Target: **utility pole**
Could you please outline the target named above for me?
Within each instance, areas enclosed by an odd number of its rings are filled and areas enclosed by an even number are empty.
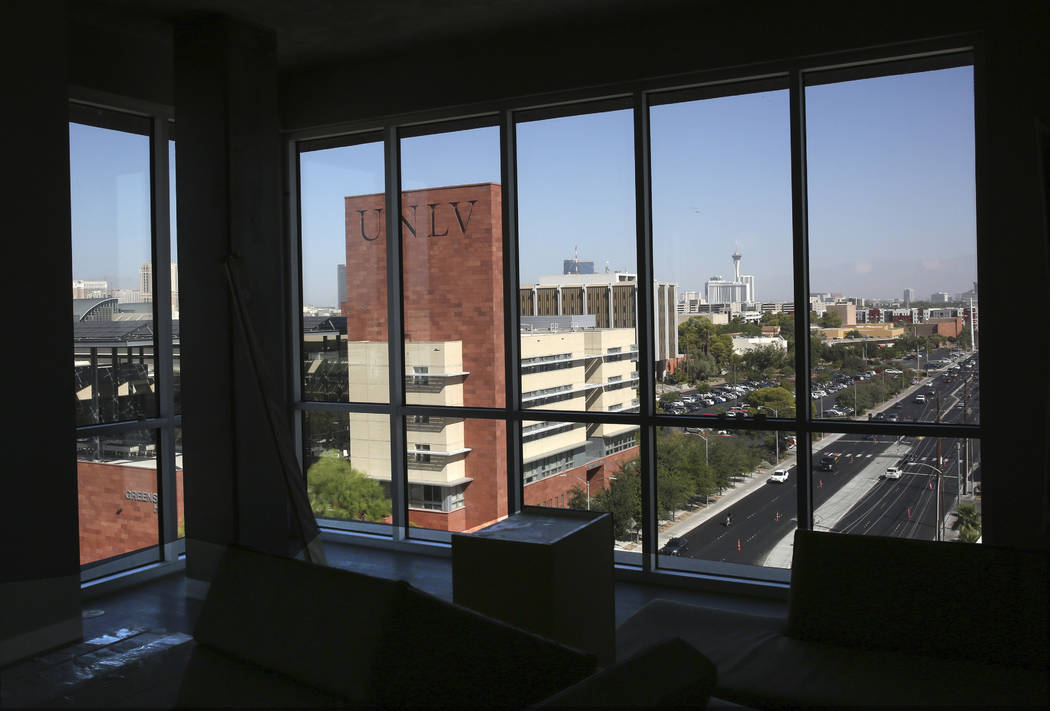
[[[942,437],[937,437],[937,469],[935,493],[936,497],[936,524],[935,541],[943,541],[943,517],[941,495],[941,472],[943,468],[942,451]],[[940,394],[938,391],[937,398],[937,412],[936,421],[939,425],[941,421],[941,401]]]

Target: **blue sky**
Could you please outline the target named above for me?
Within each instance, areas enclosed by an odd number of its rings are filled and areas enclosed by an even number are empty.
[[[963,292],[976,277],[972,68],[960,68],[811,87],[806,92],[811,289],[877,298],[899,298],[904,287],[914,288],[922,299],[936,291]],[[731,252],[740,247],[742,273],[754,275],[759,300],[791,299],[791,202],[787,91],[778,91],[653,107],[651,116],[652,142],[654,265],[657,279],[677,282],[681,290],[701,290],[708,277],[732,273]],[[633,130],[630,110],[521,123],[518,128],[520,275],[523,284],[560,271],[562,260],[572,258],[574,246],[599,269],[635,271]],[[139,264],[148,259],[147,143],[145,138],[71,126],[71,169],[74,212],[74,277],[106,278],[116,285],[134,286]],[[345,261],[343,197],[383,191],[382,146],[370,144],[305,153],[302,157],[303,287],[306,304],[335,305],[335,265]],[[406,139],[402,143],[402,182],[406,189],[501,180],[497,127]]]

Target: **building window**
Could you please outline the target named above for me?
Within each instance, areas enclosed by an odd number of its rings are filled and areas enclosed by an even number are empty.
[[[348,396],[337,404],[351,417],[381,410],[390,430],[364,430],[368,451],[385,458],[394,487],[393,520],[413,537],[422,533],[399,519],[406,504],[424,509],[422,484],[409,484],[407,468],[426,455],[404,440],[406,429],[431,416],[469,423],[442,433],[458,469],[445,471],[447,490],[484,478],[493,485],[460,491],[468,516],[443,525],[475,529],[515,511],[535,488],[536,501],[600,508],[633,496],[632,515],[616,514],[617,559],[656,573],[662,567],[709,573],[713,559],[746,578],[784,581],[791,561],[782,544],[797,527],[934,539],[951,538],[945,523],[979,492],[981,431],[977,374],[977,283],[971,53],[954,51],[926,56],[918,64],[874,63],[832,58],[711,83],[676,78],[673,84],[607,88],[592,101],[511,101],[501,112],[393,127],[384,134],[346,136],[344,149],[374,141],[385,161],[384,191],[342,188],[327,231],[347,239],[318,273],[336,269],[349,243],[360,261],[346,265],[345,313],[382,321],[381,334],[347,328]],[[772,516],[730,549],[642,559],[640,540],[658,552],[663,522],[707,520],[701,513],[716,499],[728,510],[746,489],[769,498]],[[880,494],[916,483],[914,505],[886,512],[871,530],[858,522]],[[698,391],[681,405],[657,413],[657,382],[676,382]],[[321,141],[306,134],[299,139],[301,174]],[[387,364],[405,368],[405,382],[388,394]],[[473,500],[471,492],[494,491],[509,481],[507,499]],[[364,273],[379,297],[350,285]],[[530,486],[563,473],[566,487]],[[576,466],[606,474],[574,481]],[[302,223],[302,246],[319,225]],[[303,396],[301,410],[323,409]],[[579,241],[574,255],[555,252]]]
[[[69,126],[72,263],[74,405],[82,580],[89,580],[138,565],[175,559],[183,548],[184,527],[179,384],[178,278],[174,212],[174,147],[168,120],[163,116],[145,117],[72,103]],[[128,420],[138,421],[139,428],[127,429]],[[171,268],[154,269],[155,260]],[[163,210],[164,219],[154,215],[154,210]]]

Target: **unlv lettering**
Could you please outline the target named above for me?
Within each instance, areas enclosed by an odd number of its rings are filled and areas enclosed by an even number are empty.
[[[469,200],[470,210],[465,224],[459,211],[458,202],[451,202],[449,203],[452,207],[461,229],[461,233],[465,236],[467,228],[471,219],[474,205],[478,200]]]
[[[466,236],[473,214],[474,205],[479,201],[475,199],[466,201],[468,207],[465,216],[461,210],[462,201],[449,201],[448,203],[459,227],[462,236]],[[365,216],[370,210],[358,210],[360,230],[362,238],[367,241],[377,241],[383,229],[384,222],[382,218],[383,208],[373,209],[377,218],[374,234],[369,236],[366,226]],[[426,237],[442,237],[450,234],[446,221],[443,232],[437,232],[437,209],[441,203],[427,203],[430,213],[430,230]],[[417,204],[405,206],[412,211],[410,217],[403,213],[401,217],[401,225],[414,237],[418,236],[417,225]]]
[[[362,237],[368,241],[374,241],[378,239],[380,233],[382,221],[382,215],[383,209],[379,207],[376,211],[378,218],[375,236],[369,237],[365,230],[365,216],[366,210],[358,210],[360,217],[360,228]]]

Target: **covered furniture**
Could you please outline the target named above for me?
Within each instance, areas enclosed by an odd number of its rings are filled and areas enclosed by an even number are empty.
[[[624,663],[599,670],[593,656],[429,595],[405,583],[231,547],[212,582],[194,632],[194,640],[170,651],[171,661],[182,669],[176,704],[180,707],[262,707],[521,708],[542,703],[550,707],[636,705],[704,707],[715,681],[713,664],[682,640],[670,639],[642,650]],[[674,672],[670,677],[659,676],[657,669]]]
[[[617,629],[617,658],[626,658],[642,647],[680,636],[714,662],[719,676],[714,696],[754,707],[838,707],[850,705],[897,707],[908,705],[1043,706],[1047,704],[1047,571],[1046,554],[964,543],[948,544],[799,530],[795,536],[789,616],[788,620],[715,610],[663,600],[652,601]]]

